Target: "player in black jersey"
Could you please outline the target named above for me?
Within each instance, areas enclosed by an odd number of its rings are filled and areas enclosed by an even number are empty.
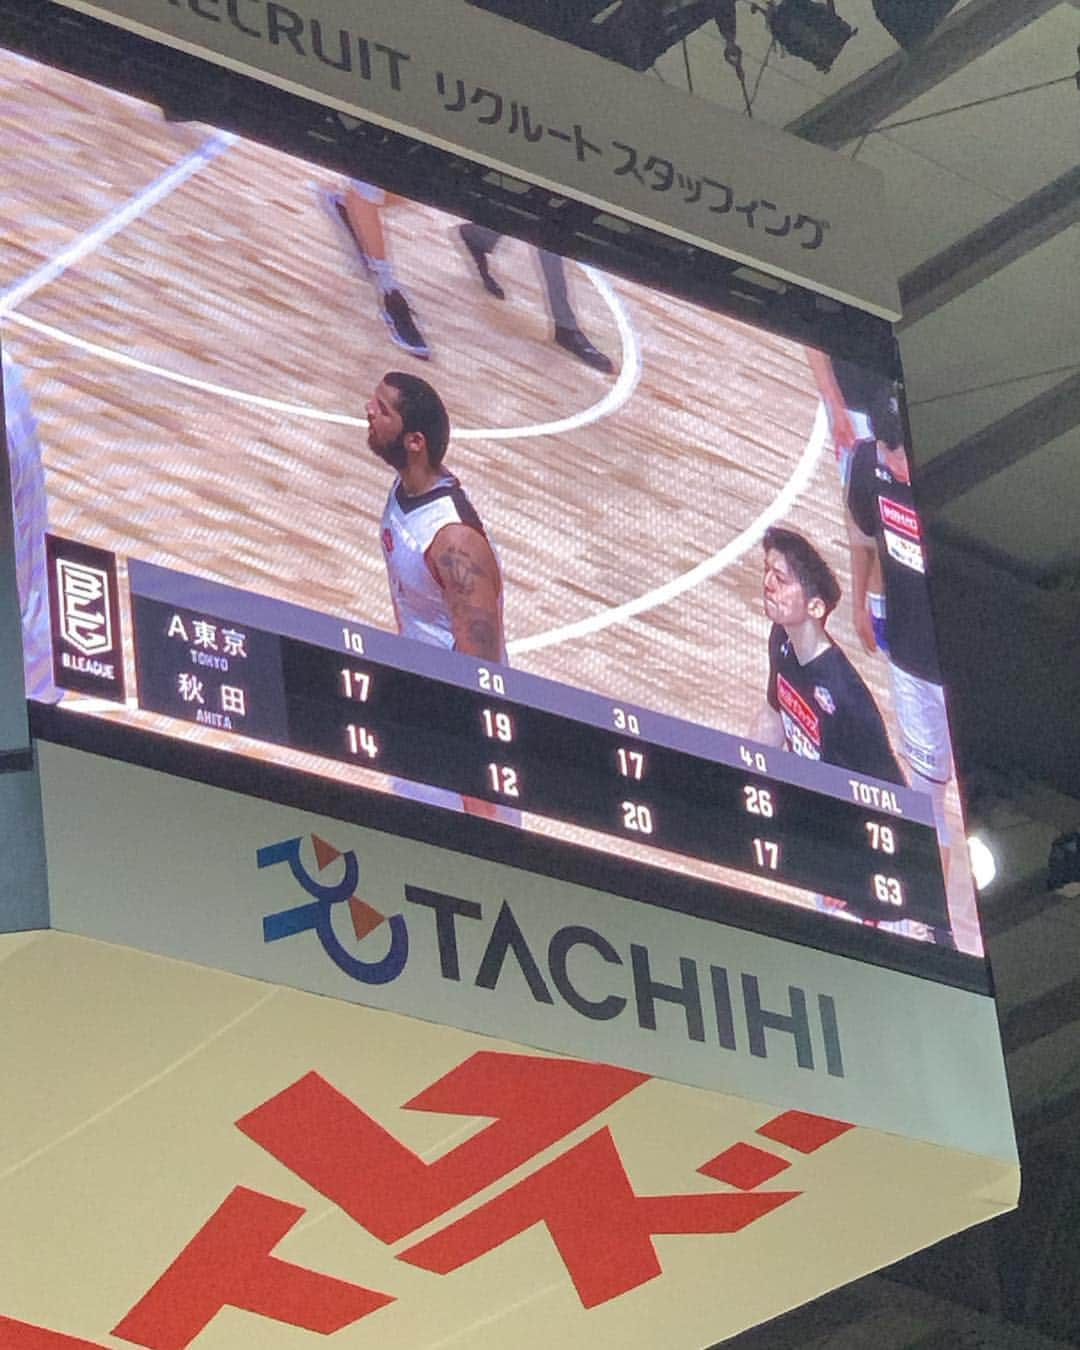
[[[902,751],[911,771],[911,785],[931,795],[947,873],[951,839],[945,805],[946,793],[953,769],[941,673],[938,661],[926,575],[925,546],[921,524],[914,506],[899,403],[894,391],[888,391],[871,409],[872,438],[855,446],[847,495],[848,533],[851,546],[853,619],[866,650],[874,651],[876,636],[866,609],[867,577],[878,564],[884,579],[886,608],[885,627],[894,705],[902,739]]]
[[[855,447],[862,441],[872,437],[870,411],[885,390],[892,389],[882,376],[852,361],[830,356],[815,348],[806,348],[806,355],[825,408],[839,472],[842,491],[846,499]],[[879,565],[875,562],[867,578],[866,600],[867,622],[872,625],[874,641],[881,650],[887,651],[884,586]]]
[[[920,520],[914,508],[903,423],[896,390],[886,387],[870,408],[871,437],[855,445],[847,491],[848,533],[851,549],[853,619],[866,650],[885,646],[902,753],[910,771],[910,786],[930,795],[939,835],[953,933],[977,932],[973,898],[965,871],[963,839],[946,809],[948,787],[953,774],[953,763],[926,576],[925,542]],[[868,611],[867,580],[877,566],[884,580],[886,645],[881,643]],[[935,940],[952,945],[952,938],[941,930]],[[954,855],[958,860],[957,876],[950,865]]]
[[[841,597],[840,585],[826,562],[802,535],[776,526],[765,532],[763,596],[766,616],[774,622],[769,639],[769,673],[765,704],[758,716],[752,734],[763,743],[785,747],[800,755],[895,783],[905,782],[889,741],[883,719],[867,687],[843,651],[826,632],[826,622]]]
[[[874,567],[879,564],[884,581],[886,606],[885,627],[895,706],[903,742],[902,749],[913,774],[912,785],[932,794],[940,825],[944,823],[943,796],[953,769],[926,575],[925,549],[920,520],[914,508],[909,467],[897,397],[889,390],[870,412],[873,438],[859,442],[854,450],[847,494],[848,532],[851,549],[853,621],[865,648],[872,652],[878,644],[867,608],[867,583]]]

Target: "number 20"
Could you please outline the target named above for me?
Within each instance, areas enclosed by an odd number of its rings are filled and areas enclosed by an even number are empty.
[[[648,806],[624,800],[621,804],[624,828],[631,832],[652,835],[654,826],[652,814]]]

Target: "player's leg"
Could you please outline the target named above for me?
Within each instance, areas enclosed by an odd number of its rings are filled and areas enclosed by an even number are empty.
[[[582,330],[569,298],[564,261],[559,255],[536,247],[554,331],[553,338],[558,345],[595,369],[611,374],[615,366],[610,358],[596,348]],[[489,257],[503,236],[493,229],[470,222],[457,227],[458,235],[469,254],[486,291],[499,300],[505,299],[505,291],[490,271]]]
[[[544,281],[550,313],[554,327],[554,342],[591,367],[610,374],[615,366],[608,356],[597,349],[582,330],[569,298],[564,259],[548,250],[537,248],[537,254]]]
[[[962,832],[947,807],[947,794],[954,774],[943,688],[939,685],[911,675],[890,662],[890,674],[894,705],[901,738],[901,750],[909,770],[911,787],[930,796],[939,840],[952,934],[936,929],[935,938],[941,945],[952,945],[956,936],[968,938],[970,928],[977,934],[977,920],[969,888],[949,884],[951,861],[965,853]]]
[[[383,220],[383,211],[404,200],[364,181],[354,180],[340,194],[329,194],[326,199],[327,211],[333,213],[358,252],[362,266],[378,291],[381,313],[395,344],[421,359],[428,359],[430,352],[391,260]]]
[[[489,257],[502,237],[496,230],[471,222],[467,222],[457,227],[457,232],[476,269],[485,290],[496,299],[501,300],[505,299],[505,290],[490,272]]]
[[[349,183],[339,199],[349,228],[368,265],[377,260],[388,265],[386,242],[381,213],[386,200],[382,193],[377,199],[373,194],[378,191],[362,184]]]

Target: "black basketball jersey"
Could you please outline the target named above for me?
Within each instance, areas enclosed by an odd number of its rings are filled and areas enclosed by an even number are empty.
[[[886,630],[890,660],[908,674],[936,683],[941,683],[926,576],[925,548],[921,524],[914,507],[911,485],[900,481],[879,460],[875,441],[862,441],[854,449],[848,491],[848,505],[854,522],[865,535],[875,538],[881,561],[886,599]]]
[[[769,638],[769,662],[768,703],[780,714],[788,747],[796,754],[898,784],[905,781],[892,749],[880,711],[865,684],[844,652],[834,643],[802,667],[783,627],[774,624]]]

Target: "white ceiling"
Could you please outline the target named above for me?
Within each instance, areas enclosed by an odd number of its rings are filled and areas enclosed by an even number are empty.
[[[760,80],[752,106],[755,118],[808,135],[878,168],[885,177],[887,209],[882,224],[892,238],[897,269],[904,278],[949,247],[961,249],[960,264],[978,260],[986,241],[968,236],[1072,171],[1080,164],[1080,99],[1074,77],[1080,64],[1080,13],[1074,3],[1047,4],[1047,0],[977,0],[956,6],[927,44],[932,51],[904,56],[874,15],[870,0],[837,0],[837,11],[858,29],[827,74],[774,49],[762,71],[770,41],[765,21],[746,4],[738,5],[738,35],[749,89]],[[1007,264],[901,327],[901,344],[909,388],[915,455],[925,466],[1080,370],[1080,224],[1042,238],[1046,227],[1029,229],[1010,246]],[[1080,563],[1080,529],[1071,523],[1080,510],[1080,394],[1071,399],[1073,427],[1030,452],[1014,434],[1008,454],[1019,462],[983,479],[983,456],[978,447],[964,466],[965,489],[941,511],[951,539],[975,545],[1025,576],[1048,578]],[[661,57],[653,76],[686,88],[688,76],[695,95],[741,111],[744,93],[723,57],[723,40],[711,23]],[[825,103],[841,111],[850,103],[853,135],[820,137],[809,121]],[[892,88],[891,111],[867,124],[861,121],[860,86]],[[920,72],[945,50],[950,74],[935,81]],[[1071,185],[1069,216],[1078,219],[1077,184]],[[1013,91],[1051,81],[1059,83],[1013,95]]]

